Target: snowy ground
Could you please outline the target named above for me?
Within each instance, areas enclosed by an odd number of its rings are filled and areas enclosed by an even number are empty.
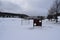
[[[33,28],[33,23],[32,22],[34,21],[30,20],[30,22],[26,21],[27,20],[24,21],[18,18],[0,18],[0,40],[60,40],[60,23],[56,23],[48,21],[47,19],[43,21],[43,25],[41,29],[41,27],[37,27]],[[22,21],[24,22],[21,22]]]

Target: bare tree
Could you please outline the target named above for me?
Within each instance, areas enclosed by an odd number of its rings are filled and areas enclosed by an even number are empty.
[[[52,6],[49,11],[49,15],[54,15],[54,16],[56,20],[56,24],[58,21],[58,14],[60,10],[60,0],[55,0],[53,5]]]
[[[55,12],[56,16],[55,14],[56,24],[58,21],[58,15],[57,15],[60,9],[59,10],[60,2],[59,0],[56,0],[55,3],[55,8],[54,6],[55,10]]]

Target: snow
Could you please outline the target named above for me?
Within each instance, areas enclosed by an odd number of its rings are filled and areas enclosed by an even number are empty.
[[[34,27],[33,29],[33,20],[28,20],[30,21],[18,18],[0,18],[0,40],[60,40],[60,24],[59,23],[55,23],[47,20],[48,19],[44,20],[43,19],[43,23],[42,27]]]

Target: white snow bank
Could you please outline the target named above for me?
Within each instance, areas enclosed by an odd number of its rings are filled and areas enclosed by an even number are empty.
[[[28,21],[22,19],[22,20],[18,18],[0,18],[0,40],[60,40],[60,24],[55,24],[51,22],[47,21],[49,20],[44,20],[43,23],[42,29],[41,27],[39,28],[33,28],[33,21],[32,20]],[[23,21],[22,23],[20,22]]]

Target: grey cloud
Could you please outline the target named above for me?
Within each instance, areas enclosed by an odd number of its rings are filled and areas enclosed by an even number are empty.
[[[22,1],[23,4],[20,5],[20,4],[17,5],[21,6],[21,9],[23,9],[23,13],[29,14],[28,15],[47,15],[49,7],[50,8],[50,6],[51,6],[54,0],[24,0]],[[18,2],[16,2],[15,4],[19,2],[19,1],[17,0]],[[14,0],[11,0],[11,2]],[[24,1],[24,3],[23,2]],[[7,0],[6,0],[7,1]],[[24,5],[23,5],[24,4]],[[27,4],[27,5],[26,5]]]
[[[46,14],[47,16],[48,10],[52,4],[54,0],[27,0],[29,5],[31,8],[28,10],[32,10],[28,12],[30,13],[31,11],[31,13],[35,15],[35,14],[40,15],[38,14],[42,15]]]

